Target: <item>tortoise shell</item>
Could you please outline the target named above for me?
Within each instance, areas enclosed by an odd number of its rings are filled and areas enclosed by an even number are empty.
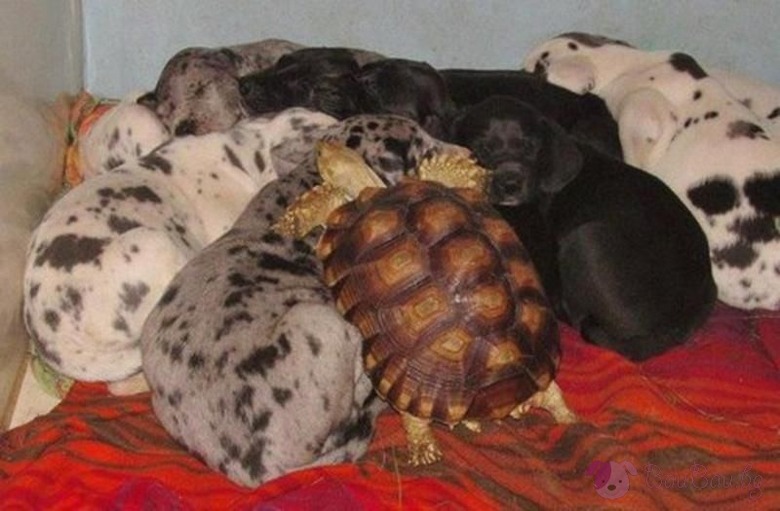
[[[325,283],[332,289],[339,311],[364,335],[363,358],[366,371],[380,395],[397,409],[417,417],[452,424],[470,418],[502,418],[536,392],[545,389],[554,378],[560,355],[558,327],[528,255],[514,231],[476,190],[450,188],[432,181],[410,180],[389,188],[367,188],[357,198],[333,211],[316,251],[323,262]]]

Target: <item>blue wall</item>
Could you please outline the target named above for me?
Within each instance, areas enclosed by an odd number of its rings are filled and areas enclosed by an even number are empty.
[[[776,25],[780,18],[780,0],[215,0],[83,0],[85,43],[85,85],[93,93],[116,97],[134,90],[152,88],[166,60],[183,47],[232,45],[276,36],[311,46],[357,46],[395,56],[423,60],[440,67],[516,68],[526,51],[537,43],[561,32],[577,30],[598,33],[625,40],[643,49],[681,49],[697,57],[703,64],[733,70],[780,84],[780,56]]]

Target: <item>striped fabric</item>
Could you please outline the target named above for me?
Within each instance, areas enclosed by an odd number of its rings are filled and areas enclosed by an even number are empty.
[[[780,313],[753,314],[721,306],[687,345],[643,364],[632,364],[609,352],[583,343],[573,331],[563,328],[564,357],[558,381],[581,422],[566,426],[556,425],[544,411],[533,411],[521,419],[485,424],[480,435],[463,428],[435,429],[446,459],[430,467],[412,468],[404,464],[404,437],[398,416],[391,410],[382,415],[368,455],[360,463],[299,471],[251,491],[238,487],[191,456],[166,435],[152,414],[148,394],[126,398],[109,397],[101,385],[76,384],[63,403],[48,415],[0,436],[0,509],[255,509],[259,510],[508,509],[780,509]],[[595,461],[632,464],[638,474],[626,474],[631,485],[621,497],[610,500],[600,495],[587,468]]]

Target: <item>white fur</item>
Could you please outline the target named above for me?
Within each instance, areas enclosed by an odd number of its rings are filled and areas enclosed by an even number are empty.
[[[625,73],[632,73],[638,70],[645,69],[666,61],[673,51],[646,51],[622,44],[606,44],[594,47],[579,43],[570,37],[555,37],[540,44],[527,53],[522,64],[524,69],[532,73],[539,63],[545,68],[548,82],[580,94],[591,92],[600,96],[603,88]],[[780,132],[780,115],[776,114],[770,119],[771,114],[780,108],[780,88],[757,79],[724,70],[707,68],[708,73],[719,81],[722,86],[735,98],[750,108],[770,130],[776,133]],[[577,50],[572,50],[569,45],[573,43],[577,44]]]
[[[646,52],[618,44],[609,44],[593,47],[581,44],[573,51],[568,38],[557,38],[543,44],[530,52],[524,63],[526,69],[533,70],[539,64],[546,69],[546,76],[552,82],[578,92],[592,92],[602,97],[617,121],[626,162],[657,175],[688,205],[708,238],[713,266],[713,275],[718,286],[720,299],[731,305],[743,308],[780,309],[780,234],[777,217],[758,209],[746,192],[746,183],[760,179],[780,179],[780,139],[757,114],[737,98],[744,99],[749,80],[728,82],[727,75],[696,77],[671,65],[672,52]],[[734,202],[725,210],[714,213],[694,202],[694,193],[712,182],[722,182],[733,188]],[[747,255],[739,264],[727,261],[723,254],[735,253],[737,248]],[[771,89],[764,89],[763,100],[752,106],[766,109],[772,97]],[[736,98],[728,88],[731,84],[742,93]],[[774,188],[764,187],[764,194],[774,194]],[[707,193],[712,200],[717,194],[711,189]],[[752,225],[753,233],[746,227]]]
[[[228,230],[253,195],[266,184],[277,177],[270,152],[279,145],[304,136],[306,128],[320,128],[336,122],[331,117],[299,108],[287,110],[272,118],[243,121],[226,132],[176,138],[141,158],[88,179],[60,199],[48,212],[32,238],[25,274],[25,318],[39,355],[59,372],[79,380],[115,382],[138,373],[141,364],[138,337],[145,318],[173,276],[194,254]]]
[[[81,157],[82,173],[85,180],[98,174],[112,169],[146,154],[171,138],[167,129],[152,110],[137,103],[138,93],[129,95],[101,116],[79,140],[79,149]]]

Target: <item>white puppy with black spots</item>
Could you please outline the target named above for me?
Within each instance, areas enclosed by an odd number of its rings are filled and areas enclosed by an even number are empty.
[[[55,202],[33,234],[28,253],[24,281],[24,316],[37,354],[56,371],[77,380],[109,382],[111,392],[122,393],[128,390],[126,379],[141,372],[139,336],[145,318],[177,271],[197,252],[228,230],[254,194],[277,177],[274,150],[281,145],[298,147],[298,159],[303,157],[302,147],[310,147],[314,131],[336,122],[330,116],[302,109],[288,109],[271,118],[243,121],[227,132],[177,138],[146,155],[88,179]],[[283,157],[294,160],[297,152],[288,146]]]
[[[734,307],[780,310],[780,142],[760,118],[727,90],[720,81],[712,77],[689,55],[671,52],[641,52],[619,41],[582,34],[567,34],[535,48],[524,61],[526,69],[542,74],[549,80],[577,92],[591,92],[603,98],[617,121],[626,162],[657,175],[688,205],[708,238],[714,278],[722,301]]]
[[[145,323],[141,338],[144,372],[151,388],[154,411],[169,433],[216,470],[240,484],[252,487],[306,466],[355,460],[364,453],[371,438],[374,418],[383,406],[363,371],[361,334],[337,312],[330,291],[321,279],[321,266],[314,251],[319,232],[298,241],[278,235],[271,228],[294,200],[320,182],[312,145],[311,157],[289,174],[268,185],[253,198],[232,229],[189,261],[174,279]],[[355,149],[388,183],[395,183],[415,169],[425,156],[445,151],[467,152],[462,148],[435,140],[412,121],[400,116],[354,116],[328,129],[322,139],[343,144]]]
[[[134,92],[112,107],[97,119],[94,123],[78,141],[82,177],[87,179],[137,159],[169,140],[172,136],[162,122],[153,111],[137,102],[139,94]]]
[[[533,48],[524,58],[523,66],[526,71],[544,75],[549,82],[580,94],[588,92],[599,95],[605,86],[624,73],[631,73],[664,62],[675,52],[671,51],[647,51],[636,48],[626,42],[599,35],[574,32],[559,35]],[[720,69],[707,69],[708,74],[716,79],[736,99],[755,113],[769,130],[780,132],[780,88],[757,79]]]

